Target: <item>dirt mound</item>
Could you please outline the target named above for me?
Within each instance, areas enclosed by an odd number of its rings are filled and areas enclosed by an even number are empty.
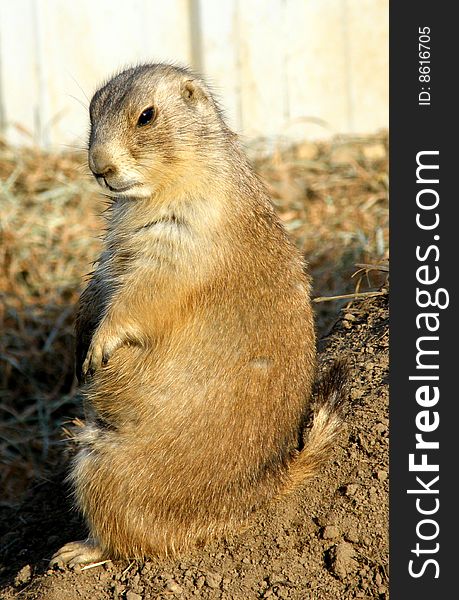
[[[47,562],[54,551],[65,542],[84,537],[84,529],[77,516],[71,512],[62,476],[36,485],[18,509],[3,507],[0,519],[1,571],[0,597],[6,599],[42,600],[184,598],[224,599],[279,598],[329,600],[353,598],[387,598],[388,530],[388,296],[382,295],[356,303],[346,309],[330,334],[321,340],[319,347],[324,363],[344,354],[349,357],[352,365],[350,412],[340,442],[322,473],[304,488],[258,514],[250,528],[229,540],[217,542],[178,560],[160,560],[108,563],[77,573],[66,570],[48,570]]]

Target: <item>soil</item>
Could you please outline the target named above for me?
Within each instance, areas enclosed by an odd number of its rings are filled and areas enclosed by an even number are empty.
[[[328,600],[358,598],[388,599],[388,295],[364,299],[346,307],[330,333],[318,343],[321,359],[325,364],[338,356],[349,356],[352,368],[348,418],[340,439],[328,463],[318,476],[296,492],[259,513],[249,528],[229,540],[218,541],[177,560],[160,560],[111,562],[78,572],[65,569],[48,569],[49,557],[65,542],[85,537],[84,526],[70,507],[64,473],[36,484],[19,508],[3,507],[0,513],[0,598],[27,600],[125,599],[130,600],[178,598],[245,600],[260,598],[311,600]]]

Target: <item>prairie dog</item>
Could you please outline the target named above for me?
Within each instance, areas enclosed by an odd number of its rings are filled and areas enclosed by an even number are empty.
[[[301,255],[288,238],[273,209],[265,188],[253,171],[204,81],[187,69],[161,64],[148,64],[124,70],[95,93],[90,105],[89,167],[107,195],[111,197],[104,248],[94,273],[81,297],[76,325],[78,375],[85,383],[86,424],[79,436],[80,448],[71,471],[76,503],[88,523],[90,539],[65,545],[51,561],[74,565],[99,559],[173,555],[205,542],[212,536],[225,534],[247,520],[252,511],[313,473],[335,439],[341,423],[338,406],[342,393],[342,368],[335,369],[335,382],[322,395],[304,448],[302,438],[305,418],[309,411],[316,366],[315,334],[310,299],[310,284]]]

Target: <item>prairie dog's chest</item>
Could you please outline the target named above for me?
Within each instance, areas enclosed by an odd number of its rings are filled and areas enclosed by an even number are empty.
[[[112,258],[110,268],[113,278],[119,285],[134,288],[149,286],[157,293],[162,289],[165,293],[172,288],[177,291],[179,287],[203,280],[213,258],[210,241],[188,224],[175,220],[165,220],[161,219],[146,224],[133,230],[129,238],[124,238],[121,243],[115,246],[115,252]]]
[[[157,220],[138,229],[133,236],[134,259],[144,266],[148,265],[152,268],[164,269],[170,267],[178,267],[185,261],[189,261],[198,251],[200,246],[204,245],[197,232],[186,223],[176,220]]]
[[[134,205],[134,210],[116,215],[109,233],[109,246],[114,250],[113,261],[113,275],[121,284],[141,277],[149,281],[155,280],[161,287],[173,282],[174,286],[203,282],[215,268],[222,251],[222,227],[220,211],[214,202],[201,200],[193,203],[175,202],[154,210],[141,210]]]

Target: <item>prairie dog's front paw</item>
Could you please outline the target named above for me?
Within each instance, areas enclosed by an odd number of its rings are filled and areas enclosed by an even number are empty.
[[[104,335],[104,329],[101,329],[95,333],[88,350],[82,369],[83,378],[87,379],[93,375],[99,367],[107,363],[114,351],[123,344],[123,340],[119,337]]]

